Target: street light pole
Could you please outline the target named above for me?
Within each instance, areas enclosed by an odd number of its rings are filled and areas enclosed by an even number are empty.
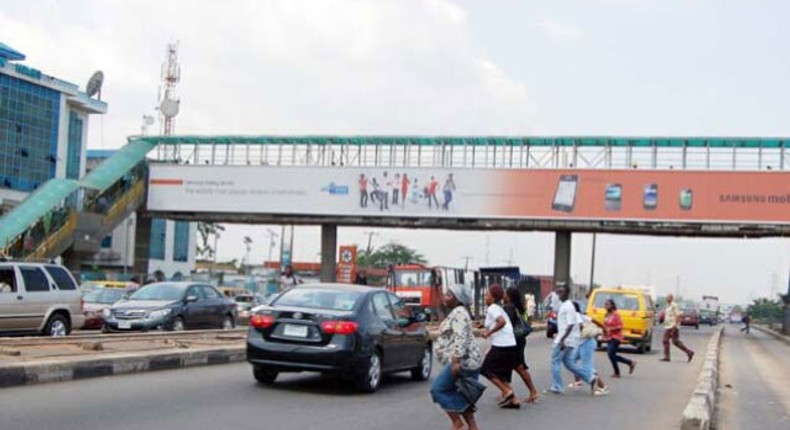
[[[590,282],[589,287],[590,293],[594,288],[594,277],[595,267],[596,251],[596,247],[597,233],[593,233],[592,238],[591,266],[590,271]]]

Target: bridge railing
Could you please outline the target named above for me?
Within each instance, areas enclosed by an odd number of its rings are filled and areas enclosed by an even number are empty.
[[[580,139],[438,138],[340,138],[317,137],[279,138],[275,137],[247,138],[219,137],[185,138],[181,141],[175,137],[160,143],[155,155],[159,160],[189,164],[212,165],[334,166],[385,167],[433,167],[510,169],[541,168],[631,169],[742,170],[790,170],[786,149],[790,142],[775,140],[721,139],[717,140],[689,139]]]

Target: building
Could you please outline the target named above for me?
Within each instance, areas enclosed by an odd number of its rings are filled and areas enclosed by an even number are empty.
[[[195,267],[197,228],[195,223],[157,219],[152,219],[149,256],[148,273],[152,274],[157,271],[162,271],[168,279],[181,276],[189,276]],[[134,243],[136,231],[137,219],[135,212],[125,220],[109,235],[102,240],[100,252],[94,255],[92,260],[82,262],[82,267],[97,267],[105,269],[130,272],[134,265]],[[88,150],[87,155],[87,172],[98,165],[106,159],[113,155],[114,150]]]
[[[7,211],[48,180],[55,178],[77,179],[85,174],[88,125],[90,114],[106,114],[107,103],[90,97],[75,84],[46,74],[35,68],[23,63],[26,56],[0,41],[0,214]]]

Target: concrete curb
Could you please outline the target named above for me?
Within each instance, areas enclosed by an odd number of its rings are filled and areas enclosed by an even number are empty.
[[[725,327],[720,325],[709,341],[702,369],[698,379],[698,383],[683,413],[680,425],[681,430],[710,430],[712,423],[716,405],[719,374],[720,350],[721,338]]]
[[[784,335],[770,328],[759,325],[752,325],[751,328],[756,329],[775,338],[776,339],[790,345],[790,337]]]
[[[244,361],[246,357],[246,345],[215,348],[203,348],[195,350],[145,352],[107,357],[88,357],[70,360],[50,360],[27,364],[23,363],[0,367],[0,388],[41,383],[74,380],[86,378],[182,368],[195,366],[232,363]]]

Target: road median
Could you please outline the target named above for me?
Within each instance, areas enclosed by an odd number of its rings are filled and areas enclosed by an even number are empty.
[[[706,350],[702,370],[699,376],[697,385],[683,413],[680,425],[681,430],[709,430],[712,425],[716,406],[719,372],[721,339],[723,335],[724,326],[719,326],[711,337]]]

